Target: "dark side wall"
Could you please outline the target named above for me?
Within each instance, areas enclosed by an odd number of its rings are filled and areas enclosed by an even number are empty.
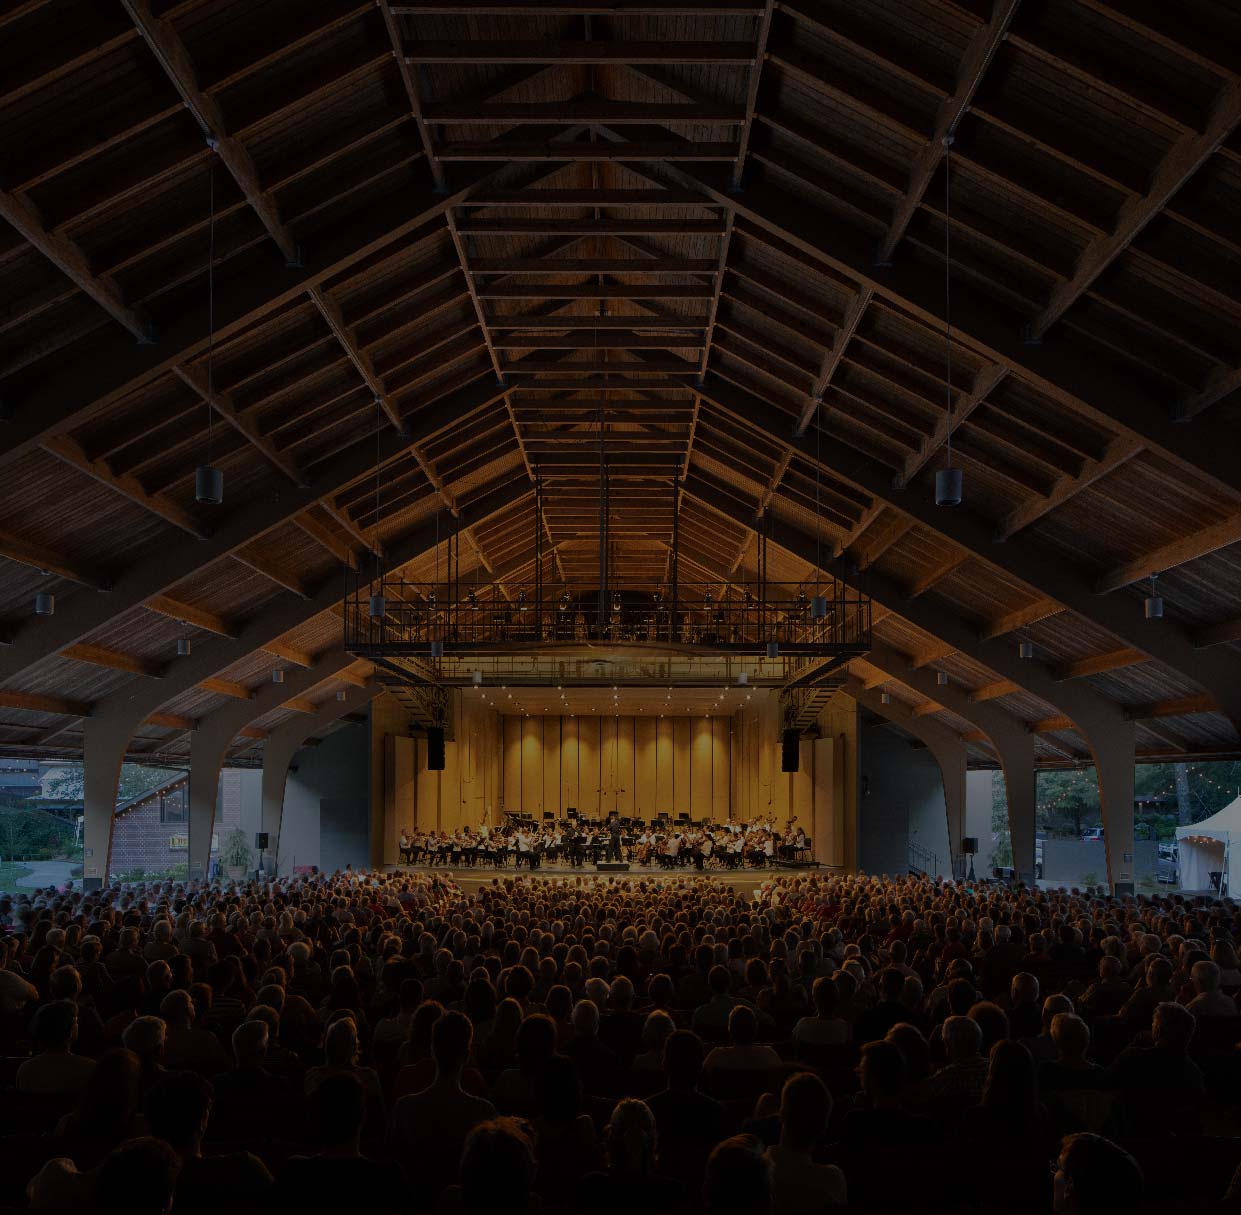
[[[911,841],[938,856],[940,872],[947,875],[950,865],[946,815],[941,770],[931,754],[924,749],[917,749],[883,725],[867,725],[859,730],[859,868],[868,873],[904,873],[908,866],[908,846]]]

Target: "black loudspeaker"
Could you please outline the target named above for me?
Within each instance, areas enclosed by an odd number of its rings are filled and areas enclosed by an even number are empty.
[[[978,852],[978,837],[963,837],[961,843],[961,850],[964,855],[976,855]]]
[[[782,736],[782,755],[781,772],[799,772],[800,733],[795,729],[785,729]]]
[[[265,832],[257,832],[255,836],[255,848],[261,851],[269,849],[269,833]]]
[[[426,731],[427,741],[427,768],[431,771],[441,771],[445,769],[445,750],[444,731],[442,727],[428,727]]]

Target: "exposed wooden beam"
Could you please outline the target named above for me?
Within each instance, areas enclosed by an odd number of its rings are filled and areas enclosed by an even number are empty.
[[[1133,666],[1149,661],[1148,656],[1140,651],[1130,648],[1121,648],[1065,664],[1056,670],[1056,678],[1061,679],[1070,679],[1083,678]]]
[[[542,17],[553,16],[587,16],[624,17],[647,16],[698,16],[729,17],[762,15],[763,4],[754,0],[405,0],[391,6],[393,12],[400,15],[481,16],[485,15]]]
[[[909,597],[913,599],[931,590],[942,581],[951,575],[972,558],[967,554],[957,554],[913,582],[909,589]]]
[[[717,269],[716,259],[663,256],[658,258],[510,257],[471,258],[468,268],[471,274],[531,274],[550,275],[615,274],[714,274]]]
[[[910,660],[912,666],[915,670],[921,669],[958,653],[958,647],[947,643],[938,642],[932,646],[913,655]]]
[[[1004,39],[1016,13],[1019,0],[996,0],[991,9],[990,19],[973,30],[958,66],[953,92],[941,101],[936,114],[932,135],[918,154],[911,168],[907,191],[896,210],[880,245],[876,260],[882,263],[889,262],[908,229],[944,156],[945,141],[952,138],[959,122],[968,110],[1001,43]]]
[[[755,45],[748,42],[712,41],[681,42],[673,40],[641,42],[623,41],[488,40],[478,39],[466,41],[423,41],[407,43],[404,48],[407,61],[414,64],[540,64],[577,65],[606,64],[695,64],[703,65],[750,64],[755,56]]]
[[[699,191],[691,189],[640,188],[632,189],[560,189],[550,188],[500,189],[483,187],[472,192],[458,204],[462,208],[499,207],[519,207],[530,208],[541,214],[552,208],[643,207],[706,209],[720,206]]]
[[[73,283],[140,342],[150,342],[153,336],[152,323],[142,308],[127,302],[116,283],[98,276],[93,270],[85,254],[76,242],[62,233],[53,232],[46,227],[34,204],[24,197],[0,190],[0,216],[13,226],[28,243],[70,279]]]
[[[645,161],[732,162],[737,156],[738,146],[729,142],[673,142],[633,141],[588,143],[583,142],[494,139],[477,141],[456,141],[437,145],[436,156],[442,162],[480,162],[493,161],[514,162],[586,162],[599,161],[616,162]]]
[[[253,726],[245,726],[237,732],[239,737],[256,740],[264,740],[269,736],[269,732],[261,727]]]
[[[24,711],[79,717],[90,716],[91,706],[87,703],[59,697],[9,689],[0,689],[0,707]]]
[[[316,515],[313,509],[297,515],[294,521],[299,528],[345,565],[352,569],[358,569],[358,554],[354,548]]]
[[[196,721],[190,717],[163,712],[156,712],[147,716],[142,724],[180,731],[189,731],[196,728]]]
[[[162,677],[166,671],[166,665],[149,659],[89,644],[79,643],[65,648],[60,653],[62,657],[107,668],[155,678]]]
[[[231,638],[236,636],[236,630],[225,621],[220,615],[203,610],[165,595],[157,595],[146,600],[143,606],[160,614],[178,621],[217,635]]]
[[[1114,567],[1102,574],[1096,581],[1096,589],[1099,594],[1109,593],[1166,570],[1171,569],[1241,541],[1241,511],[1222,520],[1149,551],[1134,559]]]
[[[932,700],[928,700],[916,706],[911,711],[911,716],[916,718],[938,714],[945,711],[944,707]]]
[[[297,243],[282,220],[275,199],[261,187],[258,171],[249,153],[241,143],[229,135],[219,103],[200,87],[195,69],[185,45],[170,19],[155,16],[149,0],[121,0],[125,8],[188,110],[208,138],[215,142],[217,154],[271,238],[275,242],[288,263],[293,264],[300,260]]]
[[[583,123],[617,126],[652,123],[669,126],[687,123],[741,125],[745,119],[745,109],[732,104],[624,102],[588,99],[582,100],[543,102],[497,102],[469,105],[442,103],[423,105],[424,116],[429,123],[441,125],[565,125]]]
[[[464,236],[525,236],[709,236],[723,234],[725,221],[718,219],[654,219],[636,218],[631,220],[610,218],[592,219],[565,219],[496,217],[458,222],[458,230]]]
[[[822,357],[807,401],[803,408],[794,431],[796,437],[802,436],[809,426],[844,357],[846,348],[853,337],[873,297],[873,290],[864,287],[853,296],[847,308],[843,319],[833,336],[831,344]]]
[[[67,464],[184,531],[198,538],[205,538],[206,531],[203,525],[178,504],[164,494],[148,492],[137,477],[131,474],[114,474],[105,459],[91,459],[77,440],[66,433],[45,438],[41,445],[48,452]]]
[[[597,299],[646,300],[654,299],[709,300],[714,297],[714,289],[711,285],[628,284],[581,284],[539,283],[522,284],[482,282],[476,285],[479,299],[497,299],[552,300]]]
[[[978,373],[968,391],[954,400],[950,417],[947,407],[937,420],[933,432],[921,440],[917,450],[906,458],[897,484],[905,485],[912,481],[944,446],[948,438],[950,422],[954,434],[986,400],[1008,374],[1008,368],[992,363]]]
[[[314,657],[310,654],[281,642],[270,642],[262,647],[263,651],[286,662],[308,669],[314,665]]]
[[[996,537],[999,541],[1009,539],[1131,459],[1143,450],[1141,443],[1126,435],[1110,440],[1101,458],[1088,460],[1078,474],[1061,477],[1047,495],[1035,497],[1012,510],[997,526]]]
[[[301,713],[312,714],[318,711],[318,707],[315,703],[304,697],[294,697],[283,702],[280,707],[286,709]]]
[[[230,554],[233,559],[287,590],[304,598],[310,598],[310,590],[304,579],[284,566],[281,562],[272,558],[269,553],[252,550],[239,549]]]
[[[6,531],[0,531],[0,557],[10,560],[48,574],[53,574],[61,578],[98,590],[107,590],[110,585],[110,579],[42,546],[31,543]]]
[[[254,699],[254,693],[242,684],[218,678],[210,678],[202,681],[199,686],[202,690],[235,699],[248,701]]]
[[[1009,680],[998,680],[982,686],[970,692],[968,697],[971,702],[980,703],[1012,694],[1021,690],[1016,684]]]
[[[891,548],[900,542],[914,528],[914,521],[898,514],[894,516],[885,533],[881,536],[864,551],[858,563],[860,570],[864,571],[872,566]]]
[[[1027,730],[1034,734],[1044,734],[1077,729],[1071,717],[1060,715],[1036,720],[1028,723]]]
[[[983,640],[992,640],[1056,615],[1063,611],[1062,606],[1052,600],[1040,599],[1024,607],[994,618],[981,627],[979,637]]]
[[[1145,193],[1127,197],[1122,205],[1114,227],[1107,235],[1095,238],[1082,254],[1072,277],[1056,286],[1040,313],[1028,324],[1028,335],[1033,340],[1040,340],[1159,213],[1174,195],[1220,147],[1241,121],[1241,81],[1234,78],[1225,84],[1215,101],[1204,129],[1185,132],[1173,144],[1158,166]]]
[[[289,455],[280,451],[272,440],[262,432],[253,416],[240,410],[229,393],[218,389],[209,390],[206,370],[178,364],[173,373],[205,403],[209,402],[214,412],[251,444],[270,464],[298,486],[305,487],[308,483],[308,476]]]
[[[1139,721],[1147,719],[1182,716],[1221,712],[1220,706],[1212,696],[1205,694],[1197,694],[1164,700],[1126,709],[1125,714],[1129,720]]]

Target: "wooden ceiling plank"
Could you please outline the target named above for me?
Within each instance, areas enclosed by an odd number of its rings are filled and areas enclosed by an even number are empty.
[[[1095,584],[1097,594],[1107,594],[1133,584],[1153,575],[1182,565],[1241,541],[1241,511],[1195,532],[1180,536],[1175,540],[1111,568],[1100,575]]]
[[[1089,677],[1141,664],[1149,661],[1149,657],[1140,651],[1132,648],[1123,648],[1067,663],[1057,669],[1056,677],[1063,680]]]
[[[1213,696],[1203,694],[1196,694],[1187,696],[1172,698],[1126,709],[1125,716],[1130,720],[1138,721],[1156,718],[1184,716],[1221,712],[1220,707]]]
[[[178,528],[198,538],[206,538],[206,528],[187,511],[161,493],[150,493],[136,477],[130,474],[115,474],[104,459],[91,460],[78,441],[67,434],[45,437],[41,444],[45,451]]]
[[[703,40],[690,42],[672,40],[635,42],[621,41],[491,40],[476,39],[467,41],[419,41],[406,43],[403,48],[406,61],[412,64],[460,65],[483,64],[538,64],[579,65],[627,64],[689,64],[708,65],[751,64],[755,57],[755,45],[749,42]]]
[[[60,653],[61,657],[106,668],[154,678],[162,678],[167,670],[166,665],[156,661],[90,644],[78,643],[65,648]]]
[[[919,578],[911,584],[908,593],[910,599],[914,599],[930,591],[941,582],[950,576],[971,559],[970,554],[957,554],[950,558]]]
[[[968,391],[954,401],[951,410],[946,409],[936,422],[934,430],[907,459],[897,483],[906,486],[924,469],[947,442],[950,428],[954,432],[960,429],[996,389],[1008,374],[1007,368],[996,363],[983,368],[975,377]]]
[[[0,214],[29,244],[63,273],[83,292],[141,343],[149,343],[153,337],[153,325],[145,311],[139,306],[127,302],[117,283],[97,276],[80,246],[68,236],[47,228],[33,203],[19,195],[0,190]]]
[[[254,699],[254,693],[243,685],[236,682],[213,677],[200,682],[199,687],[203,690],[230,698],[248,701]]]
[[[1041,311],[1028,325],[1028,340],[1037,341],[1080,299],[1187,182],[1220,147],[1241,122],[1241,81],[1233,80],[1224,87],[1216,100],[1204,130],[1184,132],[1174,143],[1157,168],[1146,192],[1140,196],[1130,195],[1122,205],[1113,230],[1105,236],[1098,237],[1084,250],[1072,277],[1056,286]]]
[[[993,618],[982,626],[979,634],[981,640],[991,640],[1008,634],[1059,614],[1064,610],[1061,605],[1049,599],[1040,599],[1023,607]]]
[[[125,8],[188,110],[209,140],[215,142],[217,154],[288,264],[300,264],[300,254],[297,243],[281,218],[275,198],[262,188],[254,161],[244,146],[228,133],[221,108],[215,99],[201,89],[194,66],[184,43],[170,20],[156,16],[148,0],[121,0]]]
[[[261,647],[264,652],[291,664],[308,669],[313,666],[315,661],[314,656],[305,652],[278,641],[272,641]]]
[[[184,602],[165,595],[155,595],[142,604],[148,609],[183,623],[226,638],[234,638],[238,632],[220,615],[200,609]]]
[[[1009,680],[998,680],[982,686],[970,692],[967,698],[974,703],[981,703],[1013,694],[1021,690],[1018,685]]]
[[[6,531],[0,531],[0,557],[19,563],[43,573],[50,574],[101,591],[109,589],[111,582],[107,576],[92,570],[48,548],[27,541]]]
[[[209,388],[207,372],[198,368],[182,364],[174,367],[174,374],[217,414],[249,443],[275,468],[295,484],[304,489],[308,484],[308,476],[293,459],[278,449],[270,437],[264,434],[255,419],[253,410],[241,411],[228,391]]]
[[[59,697],[9,689],[0,689],[0,707],[25,711],[79,717],[90,716],[91,706],[86,703]]]
[[[879,263],[889,263],[923,200],[953,137],[958,124],[973,102],[991,63],[1015,16],[1020,0],[1001,0],[992,7],[991,19],[974,30],[958,65],[954,90],[940,104],[936,115],[933,133],[918,154],[910,170],[908,188],[889,224],[876,258]]]
[[[492,161],[515,162],[581,162],[678,161],[733,162],[738,154],[738,145],[719,141],[674,143],[640,142],[598,143],[496,139],[479,141],[455,141],[438,144],[435,157],[442,162],[479,162]]]
[[[352,569],[358,569],[358,555],[355,549],[315,514],[313,509],[295,516],[294,522],[298,527],[343,564]]]

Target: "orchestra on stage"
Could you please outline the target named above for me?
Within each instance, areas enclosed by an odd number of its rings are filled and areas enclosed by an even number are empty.
[[[453,832],[401,829],[399,844],[399,862],[408,865],[467,867],[487,866],[537,869],[544,863],[580,867],[615,861],[671,869],[680,867],[741,869],[771,867],[779,861],[790,862],[808,858],[810,842],[795,817],[782,830],[768,820],[691,823],[683,814],[676,823],[664,815],[651,824],[613,814],[605,821],[568,818],[536,824],[530,817],[510,812],[504,825],[463,827]]]

